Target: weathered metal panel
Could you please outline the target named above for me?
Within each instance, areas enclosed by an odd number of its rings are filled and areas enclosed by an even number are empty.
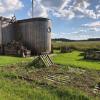
[[[2,43],[2,28],[1,23],[2,25],[1,19],[0,22],[0,46]]]
[[[20,36],[21,38],[21,40],[24,44],[25,45],[34,52],[36,51],[36,52],[40,53],[45,52],[49,52],[47,53],[51,52],[51,30],[50,32],[51,28],[51,21],[46,19],[47,20],[42,20],[44,19],[40,20],[36,19],[37,20],[33,19],[33,21],[31,18],[30,20],[26,21],[28,20],[25,21],[25,20],[17,22],[16,25],[16,34]]]
[[[13,24],[10,24],[8,23],[4,26],[2,26],[2,34],[3,44],[6,44],[12,41],[13,39],[14,41],[14,33],[13,28]]]
[[[12,24],[8,24],[10,23],[8,22],[3,25],[2,26],[2,33],[0,28],[0,30],[1,34],[0,32],[0,43],[3,42],[2,44],[6,44],[11,41],[14,40],[20,41],[21,42],[29,49],[34,53],[35,52],[41,53],[45,52],[49,52],[47,53],[51,52],[51,30],[50,32],[51,28],[51,21],[49,19],[43,18],[33,18],[31,19],[21,20],[16,22]]]

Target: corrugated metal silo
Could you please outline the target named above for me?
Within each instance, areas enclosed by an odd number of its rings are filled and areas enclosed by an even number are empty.
[[[52,52],[51,51],[51,23],[50,19],[44,18],[31,18],[33,19],[20,20],[15,23],[15,29],[17,40],[21,40],[24,44],[26,46],[30,49],[31,49],[34,54],[34,52],[41,53],[45,53],[43,52],[48,53]]]
[[[0,19],[0,46],[2,43],[2,28],[1,23],[2,23]]]
[[[14,33],[13,28],[13,24],[10,24],[8,23],[3,26],[2,27],[2,37],[3,41],[2,39],[3,44],[6,44],[12,41],[13,39],[14,41]]]

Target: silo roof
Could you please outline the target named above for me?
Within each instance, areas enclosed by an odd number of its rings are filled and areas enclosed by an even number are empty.
[[[22,22],[26,22],[37,21],[46,21],[51,20],[47,18],[37,17],[35,18],[25,19],[21,20],[17,20],[18,23]]]

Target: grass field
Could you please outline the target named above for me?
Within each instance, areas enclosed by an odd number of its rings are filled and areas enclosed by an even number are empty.
[[[59,51],[55,53],[57,55],[53,56],[53,60],[56,64],[67,65],[71,65],[77,67],[86,68],[91,69],[100,70],[100,61],[89,60],[85,60],[83,59],[84,57],[80,54],[83,53],[78,51],[74,51],[71,53],[59,53]]]
[[[92,49],[96,49],[100,50],[100,41],[88,41],[74,42],[68,42],[56,41],[52,41],[52,45],[54,49],[58,49],[62,46],[72,47],[73,49],[77,50],[81,50],[84,51],[82,50]]]
[[[90,69],[90,72],[87,68],[92,69],[98,69],[99,71],[99,66],[98,68],[99,63],[95,62],[91,62],[94,64],[95,68],[94,68],[90,62],[82,61],[79,60],[82,59],[82,56],[79,56],[81,52],[75,51],[71,53],[60,54],[57,50],[56,54],[54,54],[53,59],[54,62],[63,65],[58,67],[39,68],[35,68],[34,65],[27,64],[33,60],[30,58],[24,58],[5,56],[0,56],[0,65],[4,66],[5,67],[0,67],[0,100],[99,100],[100,95],[98,94],[96,94],[96,95],[92,92],[95,86],[99,81],[99,77],[100,73],[99,72],[94,70],[92,72]],[[78,68],[78,65],[84,65],[80,67],[85,68],[85,65],[89,65],[92,67],[87,67],[86,66],[86,70],[73,68],[77,66]],[[73,63],[77,65],[73,67],[69,66],[70,65],[72,64],[73,66]],[[26,63],[21,63],[19,62],[28,62]],[[5,66],[5,65],[9,65],[10,66]],[[66,65],[66,67],[62,66],[65,65]],[[68,59],[69,61],[65,61]]]
[[[32,61],[32,59],[30,58],[23,58],[19,57],[7,56],[0,56],[0,66],[2,66],[6,65],[19,63],[24,62]]]
[[[67,89],[51,89],[53,90],[44,87],[44,88],[40,86],[37,86],[33,84],[29,84],[28,82],[20,80],[13,81],[9,80],[7,80],[3,79],[5,80],[0,80],[0,87],[3,87],[0,90],[0,99],[3,100],[89,100],[89,98],[82,94],[77,91],[73,90],[73,92],[70,88],[69,90]]]
[[[0,70],[0,100],[95,100],[99,100],[98,97],[95,97],[95,99],[94,98],[93,96],[89,96],[89,94],[88,94],[77,88],[76,88],[78,84],[81,85],[77,82],[81,82],[77,80],[76,85],[73,87],[72,88],[71,84],[73,85],[73,80],[69,85],[69,80],[66,80],[67,78],[64,79],[64,77],[60,79],[61,76],[60,75],[63,75],[65,76],[65,73],[69,72],[69,70],[62,70],[62,68],[56,68],[56,67],[40,69],[31,69],[30,67],[23,65],[24,66],[15,65],[17,66],[1,67]],[[54,75],[59,75],[58,77],[54,77],[56,78],[53,80],[47,79],[49,78],[49,74]],[[77,74],[71,72],[69,76],[73,77],[74,80],[74,76],[75,78]],[[28,79],[21,78],[17,77],[20,76],[27,77]],[[29,78],[33,79],[33,81],[28,80]],[[93,79],[93,82],[90,83],[93,84],[94,84],[95,81]],[[66,83],[62,83],[65,79]],[[85,81],[86,83],[85,79],[84,81],[80,81],[83,83]],[[60,74],[55,74],[57,73],[62,73]],[[67,73],[66,75],[68,76]],[[58,82],[59,79],[59,84]],[[92,77],[93,78],[93,74]],[[46,78],[47,76],[48,78]],[[81,80],[81,77],[80,78]],[[95,80],[95,77],[94,78]]]
[[[32,58],[25,58],[6,56],[0,56],[0,66],[3,66],[1,67],[0,68],[0,100],[100,100],[100,93],[96,92],[96,93],[93,92],[97,83],[100,81],[100,63],[99,61],[95,61],[85,60],[83,58],[82,51],[74,51],[71,53],[60,53],[59,50],[55,50],[53,55],[51,55],[51,59],[52,58],[54,63],[59,64],[59,66],[54,66],[46,68],[39,68],[37,65],[37,68],[33,65],[29,63],[32,61]],[[79,46],[79,45],[83,45],[79,43],[77,48],[80,49]],[[86,48],[81,46],[81,49],[85,49]],[[73,44],[75,47],[77,46],[74,42]],[[91,46],[93,44],[90,44],[91,48],[95,48]],[[99,45],[97,42],[96,47]],[[21,63],[23,62],[28,62],[26,63]],[[84,46],[86,45],[84,42]],[[72,44],[68,44],[71,45],[73,45]],[[59,48],[59,43],[58,46]],[[5,66],[8,65],[10,66]]]

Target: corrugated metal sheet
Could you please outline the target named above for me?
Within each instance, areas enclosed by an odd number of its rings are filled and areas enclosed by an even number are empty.
[[[6,24],[3,28],[3,43],[5,44],[11,41],[11,40],[15,40],[20,41],[29,49],[34,53],[35,52],[41,53],[44,52],[51,52],[51,30],[50,32],[51,28],[51,21],[49,19],[45,18],[31,18],[33,19],[20,20],[12,24]]]
[[[14,33],[13,28],[13,24],[9,24],[9,23],[5,25],[2,29],[2,34],[3,44],[7,44],[7,43],[12,41],[13,39],[14,41]]]
[[[8,29],[4,30],[5,27],[8,27],[10,20],[10,19],[4,17],[0,17],[0,44],[3,44],[3,35],[4,36],[6,37],[7,30],[10,30]],[[8,38],[4,38],[6,41],[8,41],[5,39],[9,39]],[[4,32],[3,33],[3,31],[4,31]],[[6,35],[4,35],[4,34],[5,34]]]
[[[49,19],[44,19],[46,20],[42,19],[43,20],[39,19],[33,20],[32,19],[27,21],[23,20],[25,21],[18,21],[16,24],[16,35],[20,36],[21,38],[21,40],[24,44],[25,45],[34,52],[35,52],[35,51],[39,53],[46,52],[51,52],[51,32],[47,31],[51,28],[51,23]],[[19,39],[20,41],[20,38]]]
[[[2,35],[1,24],[1,20],[0,22],[0,46],[2,43]]]

